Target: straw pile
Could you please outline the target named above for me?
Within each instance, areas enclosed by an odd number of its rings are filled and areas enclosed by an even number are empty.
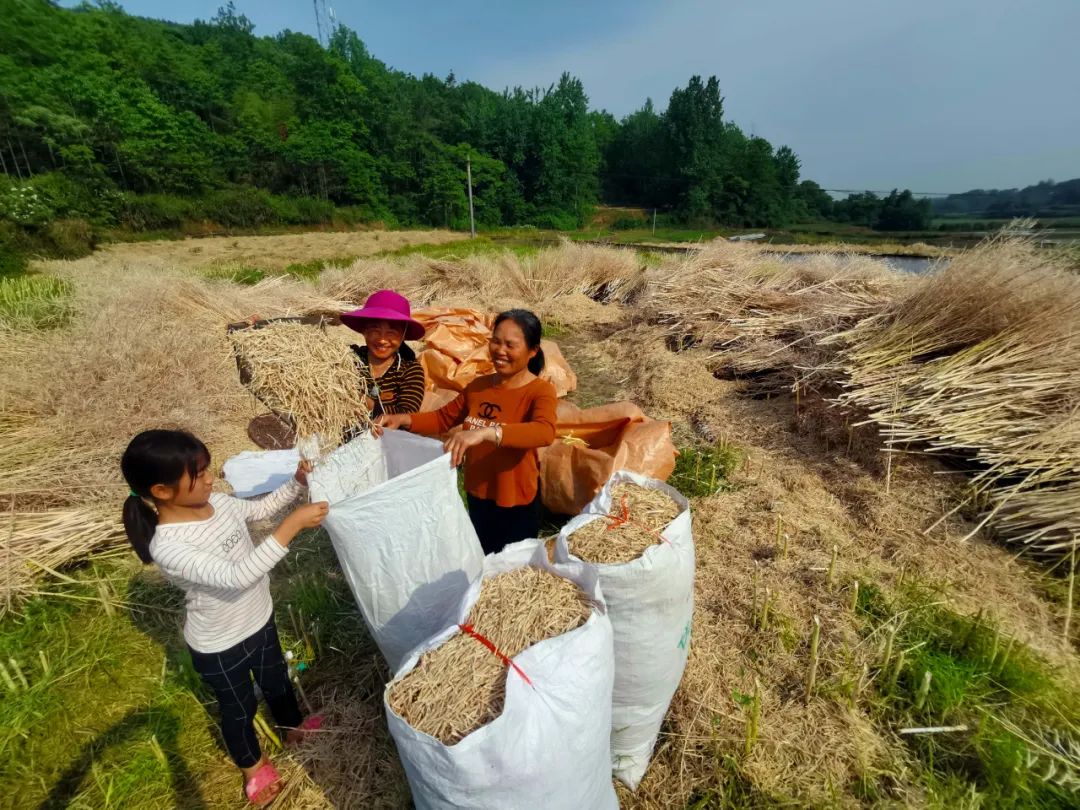
[[[508,666],[476,638],[462,632],[421,657],[415,668],[391,687],[388,696],[389,705],[414,728],[452,745],[499,716],[503,709]],[[571,581],[533,567],[524,567],[485,580],[467,619],[476,632],[492,642],[502,654],[511,659],[538,642],[570,631],[584,624],[593,609],[579,587]]]
[[[1041,555],[1056,555],[1067,551],[1080,535],[1080,281],[1060,256],[1022,239],[999,237],[957,258],[947,268],[929,276],[881,314],[836,337],[833,342],[842,349],[838,364],[848,389],[837,401],[866,412],[893,450],[912,446],[974,462],[976,491],[990,501],[987,517],[1002,538],[1025,545]]]
[[[790,388],[796,378],[796,367],[820,366],[823,358],[817,342],[879,312],[910,279],[876,260],[858,256],[814,256],[798,262],[785,262],[750,245],[716,242],[652,279],[645,304],[653,320],[669,328],[669,344],[678,349],[699,345],[722,353],[715,358],[719,370],[741,377],[779,371],[782,378],[778,386]]]
[[[77,262],[51,264],[49,269],[70,286],[70,315],[60,329],[0,329],[0,498],[0,613],[33,590],[33,576],[124,541],[118,525],[126,490],[117,460],[132,435],[150,427],[178,427],[191,430],[206,442],[217,460],[250,446],[244,429],[259,409],[239,381],[225,325],[258,313],[262,318],[341,310],[341,304],[292,279],[274,279],[249,287],[196,280],[164,265],[119,266],[106,255],[97,254]]]
[[[328,270],[320,280],[320,288],[331,297],[360,303],[372,292],[386,285],[386,277],[393,277],[395,289],[408,298],[413,307],[429,306],[437,301],[440,305],[499,310],[515,306],[525,306],[550,317],[561,315],[558,305],[582,296],[603,303],[629,303],[642,293],[647,282],[644,269],[633,251],[582,245],[563,240],[558,247],[545,248],[532,255],[521,255],[510,250],[450,260],[416,255],[395,259],[361,259],[345,270]]]
[[[281,322],[232,332],[230,336],[234,349],[252,375],[248,386],[256,397],[275,412],[293,420],[298,437],[319,437],[321,450],[327,450],[338,444],[346,429],[358,425],[365,426],[371,421],[363,399],[362,373],[355,354],[348,346],[327,336],[320,328],[294,322]]]
[[[679,506],[667,495],[657,490],[645,488],[631,482],[622,482],[612,488],[612,509],[610,513],[589,522],[568,536],[569,552],[583,561],[612,565],[636,560],[650,547],[662,541],[662,532],[679,513]]]

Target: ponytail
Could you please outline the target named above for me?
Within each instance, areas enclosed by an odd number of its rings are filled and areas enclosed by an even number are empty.
[[[138,495],[131,493],[125,501],[123,509],[123,523],[128,539],[136,554],[142,562],[148,564],[153,562],[149,548],[150,542],[155,532],[158,520],[157,513]]]
[[[535,375],[539,376],[545,366],[545,360],[544,353],[542,348],[538,348],[536,355],[529,360],[528,366],[528,370]]]
[[[156,485],[177,486],[186,472],[193,486],[201,468],[205,468],[210,463],[210,454],[205,445],[190,432],[174,430],[147,430],[133,437],[121,459],[121,471],[131,491],[123,506],[123,524],[130,543],[140,560],[147,564],[153,561],[149,547],[158,523],[158,514],[149,504],[151,488]]]
[[[536,355],[529,359],[528,370],[535,375],[539,375],[545,367],[545,360],[543,351],[541,347],[542,327],[540,320],[533,312],[523,309],[511,309],[501,313],[495,318],[492,329],[497,328],[502,321],[509,320],[513,321],[521,330],[528,348],[537,350]]]

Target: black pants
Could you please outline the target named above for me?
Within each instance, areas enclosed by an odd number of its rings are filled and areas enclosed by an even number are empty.
[[[467,498],[469,515],[477,534],[485,554],[499,553],[507,544],[538,536],[541,513],[541,495],[538,487],[536,496],[530,504],[511,507],[501,507],[493,500],[478,498],[468,493]]]
[[[239,768],[251,767],[261,759],[261,752],[253,724],[258,707],[252,680],[252,674],[266,699],[276,724],[281,727],[296,728],[303,720],[290,680],[273,617],[265,626],[250,637],[228,649],[217,653],[205,653],[189,648],[195,670],[216,695],[219,705],[222,733],[228,753]]]

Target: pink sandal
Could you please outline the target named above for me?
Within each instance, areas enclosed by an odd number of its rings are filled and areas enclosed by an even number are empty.
[[[269,789],[280,786],[281,776],[273,765],[268,762],[256,771],[254,776],[245,783],[244,792],[247,800],[257,807],[267,807],[276,799],[279,792],[278,789],[268,794]]]
[[[309,732],[319,731],[322,727],[324,722],[324,717],[321,715],[311,715],[304,719],[301,724],[294,730],[301,732],[300,738],[292,741],[286,739],[286,745],[290,746],[300,745],[307,737]]]

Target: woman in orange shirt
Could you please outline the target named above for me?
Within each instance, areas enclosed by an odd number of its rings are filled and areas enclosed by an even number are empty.
[[[528,310],[514,309],[498,314],[488,348],[496,373],[475,379],[456,399],[439,410],[427,413],[381,415],[375,425],[390,429],[406,429],[420,434],[439,435],[460,424],[463,428],[446,441],[445,446],[455,467],[465,462],[465,484],[470,516],[485,553],[496,553],[509,543],[538,535],[541,507],[538,448],[550,445],[555,439],[556,393],[552,384],[537,377],[544,365],[539,318]]]

